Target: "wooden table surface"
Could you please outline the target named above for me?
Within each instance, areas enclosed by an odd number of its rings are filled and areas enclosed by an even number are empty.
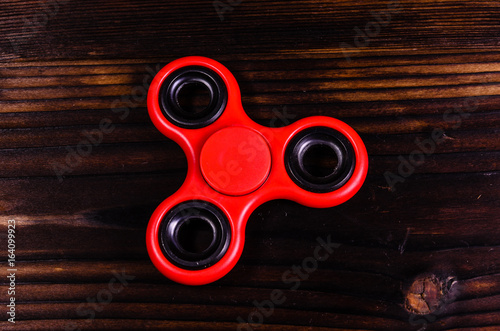
[[[9,0],[0,2],[0,213],[2,330],[496,330],[500,330],[500,138],[500,3],[496,1],[371,1],[260,1],[238,0],[204,1],[81,1],[65,0],[25,1]],[[145,93],[153,75],[166,63],[187,55],[203,55],[221,62],[234,74],[241,87],[243,105],[250,117],[263,125],[283,125],[311,115],[326,115],[346,121],[363,137],[371,164],[366,182],[355,198],[335,208],[311,209],[289,201],[273,201],[259,207],[248,220],[245,249],[237,266],[223,279],[202,287],[181,286],[163,277],[150,262],[145,246],[145,232],[152,210],[181,186],[186,172],[186,160],[180,148],[157,131],[147,116]],[[315,269],[287,282],[282,279],[314,254],[317,238],[328,238],[340,245]],[[15,220],[15,295],[8,294],[8,220]],[[15,297],[15,324],[7,321],[9,297]],[[285,299],[268,307],[274,289],[283,291]],[[112,123],[114,129],[100,136],[98,127],[103,120]],[[82,147],[90,135],[96,142],[84,151]]]

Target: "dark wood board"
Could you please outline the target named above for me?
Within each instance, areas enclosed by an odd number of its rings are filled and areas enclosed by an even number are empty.
[[[256,1],[240,0],[167,2],[161,1],[80,1],[68,0],[26,1],[9,0],[0,2],[0,233],[2,330],[482,330],[500,330],[500,3],[496,1]],[[340,206],[324,209],[309,208],[284,200],[268,202],[257,209],[248,220],[245,249],[237,266],[220,281],[201,287],[182,286],[163,277],[149,261],[144,235],[150,217],[156,206],[179,188],[186,173],[186,160],[179,146],[159,133],[148,118],[145,96],[151,77],[168,62],[186,55],[208,56],[224,64],[239,81],[244,108],[252,119],[264,125],[284,125],[312,115],[325,115],[343,120],[360,134],[368,149],[370,165],[367,180],[357,195]],[[429,313],[410,309],[406,300],[419,279],[449,281],[438,308]],[[293,283],[283,281],[283,275],[312,255],[319,236],[341,245],[311,273]],[[7,230],[10,219],[16,220],[16,324],[8,322],[6,313],[9,297]],[[67,163],[68,156],[106,118],[115,126],[90,152],[58,176],[53,166]],[[401,172],[404,162],[434,136],[438,140],[421,164]],[[287,300],[261,311],[255,305],[270,299],[277,288]],[[400,176],[398,182],[387,182],[388,172]],[[110,293],[110,281],[124,285]]]

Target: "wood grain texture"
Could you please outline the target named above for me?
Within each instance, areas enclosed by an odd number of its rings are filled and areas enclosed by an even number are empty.
[[[0,320],[1,330],[335,330],[500,330],[500,55],[500,3],[496,1],[227,1],[222,21],[211,1],[84,1],[61,0],[35,1],[8,0],[0,3],[0,233],[2,276],[7,269],[7,219],[17,220],[16,324]],[[182,185],[187,163],[181,149],[154,129],[147,114],[145,94],[154,73],[171,60],[188,55],[204,55],[220,61],[234,74],[241,88],[243,106],[251,118],[264,125],[280,126],[316,114],[342,119],[360,133],[369,151],[370,167],[367,181],[355,197],[336,208],[310,209],[288,201],[273,201],[259,207],[248,220],[245,250],[237,266],[223,279],[203,287],[186,287],[167,280],[150,264],[145,245],[145,230],[153,209]],[[412,315],[404,309],[405,290],[417,276],[429,273],[458,280],[443,309],[429,316]],[[284,280],[283,275],[311,255],[320,236],[341,244],[330,257],[298,283]],[[386,180],[387,173],[400,174],[401,164],[433,137],[439,141],[417,166],[392,187]],[[287,298],[264,318],[263,324],[241,325],[259,311],[255,305],[269,299],[276,288]],[[0,281],[2,315],[8,300],[8,281],[3,275]],[[99,143],[90,144],[84,157],[73,156],[91,137]],[[97,133],[104,121],[113,127],[108,133]]]

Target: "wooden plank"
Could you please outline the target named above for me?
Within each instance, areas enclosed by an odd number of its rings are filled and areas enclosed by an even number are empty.
[[[86,320],[63,319],[50,320],[46,319],[37,321],[21,321],[19,324],[28,329],[37,329],[50,327],[50,330],[59,330],[64,331],[70,328],[76,328],[82,330],[122,330],[124,325],[131,331],[139,331],[144,330],[145,325],[150,330],[171,330],[189,331],[194,329],[199,330],[221,331],[234,330],[238,327],[238,324],[233,322],[212,322],[202,321],[198,322],[188,321],[172,321],[144,319],[101,319],[90,322]],[[312,330],[313,327],[296,326],[288,325],[279,325],[275,324],[270,326],[263,325],[257,328],[260,330],[295,331]],[[314,327],[314,330],[323,331],[340,331],[343,329],[333,328]],[[0,324],[6,330],[17,330],[15,326],[13,329],[12,325]],[[357,329],[361,331],[367,330]]]
[[[424,48],[428,51],[443,49],[465,49],[494,50],[497,45],[494,38],[496,28],[498,4],[494,1],[472,2],[466,3],[448,0],[436,3],[425,1],[396,2],[392,7],[390,2],[371,2],[359,3],[318,1],[312,2],[301,1],[294,3],[293,9],[278,2],[243,3],[230,7],[221,20],[211,2],[195,1],[187,3],[159,4],[155,1],[133,1],[121,6],[113,2],[90,1],[83,3],[43,7],[34,3],[10,2],[4,5],[2,11],[6,14],[2,19],[6,36],[1,46],[4,58],[10,59],[20,57],[62,57],[66,58],[85,57],[129,57],[140,58],[164,55],[175,55],[201,53],[212,55],[223,53],[249,53],[276,52],[288,53],[297,48],[342,54],[341,43],[353,45],[357,27],[363,29],[367,23],[373,21],[372,12],[390,15],[390,25],[384,26],[369,42],[357,43],[365,47],[355,48],[354,55],[365,54],[369,45],[371,52],[392,50],[403,51]],[[401,34],[408,30],[408,22],[412,22],[411,33],[405,34],[405,43],[401,43]],[[89,20],[79,13],[93,12],[93,20]],[[27,20],[35,27],[29,31],[23,24]],[[36,18],[35,13],[45,13],[44,17]],[[112,15],[117,15],[117,19],[108,19]],[[147,18],[148,24],[144,24],[143,18]],[[300,47],[292,47],[300,42]]]
[[[164,171],[175,172],[185,167],[185,157],[178,147],[173,147],[170,143],[144,144],[140,149],[130,145],[89,147],[85,144],[81,150],[90,151],[89,156],[79,156],[80,146],[69,146],[65,148],[54,148],[42,150],[29,150],[25,151],[11,150],[1,151],[0,155],[6,159],[0,176],[4,178],[21,177],[55,177],[60,181],[67,177],[81,175],[106,175],[119,173],[130,174],[154,171]],[[500,170],[498,160],[499,152],[480,152],[468,154],[481,160],[473,163],[462,163],[465,153],[437,154],[420,158],[415,161],[416,166],[410,169],[416,169],[411,173],[451,173],[492,172]],[[370,158],[370,173],[378,175],[390,171],[396,174],[403,159],[409,160],[408,153],[400,156],[374,156]],[[123,154],[128,154],[130,158],[124,159]],[[47,163],[47,157],[51,160]],[[38,169],[36,165],[42,165]],[[172,149],[176,152],[171,154]]]
[[[100,120],[86,126],[81,126],[32,128],[0,129],[0,150],[41,147],[75,146],[84,141],[102,144],[146,142],[154,142],[167,140],[159,131],[150,124],[123,125],[119,122],[113,123],[111,118],[103,117]],[[498,128],[484,128],[480,130],[454,130],[451,126],[458,123],[458,118],[454,118],[454,122],[447,124],[451,127],[446,130],[438,126],[423,133],[393,134],[361,134],[370,155],[381,155],[409,153],[408,146],[418,147],[423,141],[430,140],[436,140],[432,153],[471,152],[476,151],[500,151],[500,144],[497,138],[499,134]],[[100,133],[96,131],[102,131],[102,119],[109,121],[110,129]],[[433,129],[443,130],[437,138],[433,139],[432,134]],[[177,153],[176,147],[170,147],[172,153]],[[393,130],[397,130],[397,124],[393,122]]]
[[[176,284],[155,285],[142,283],[144,276],[151,279],[150,274],[143,264],[135,267],[127,266],[125,270],[139,271],[139,276],[129,282],[124,289],[114,295],[110,304],[101,304],[106,310],[112,305],[129,303],[131,300],[136,303],[136,309],[140,309],[138,303],[149,303],[154,296],[157,306],[160,302],[171,303],[170,310],[180,310],[192,303],[203,304],[210,307],[209,311],[228,304],[240,310],[240,316],[246,316],[254,310],[253,299],[258,302],[266,300],[271,294],[272,288],[259,290],[252,288],[236,288],[221,284],[224,288],[224,296],[219,296],[215,299],[208,299],[220,292],[220,286],[209,286],[202,288],[186,288]],[[386,323],[395,318],[404,318],[404,314],[398,305],[389,301],[385,302],[378,300],[376,306],[370,303],[370,299],[361,298],[344,294],[324,293],[307,290],[309,281],[305,282],[300,291],[283,290],[287,300],[279,305],[279,309],[295,310],[293,302],[300,300],[307,304],[308,309],[328,309],[329,313],[339,311],[350,310],[372,315],[373,322],[380,318],[384,318]],[[44,305],[44,302],[64,299],[76,303],[60,305],[58,309],[60,315],[66,310],[72,310],[76,318],[88,317],[94,306],[81,304],[86,301],[89,292],[97,294],[108,287],[108,283],[97,283],[83,286],[78,284],[28,285],[21,285],[20,288],[24,290],[20,298],[20,307],[27,310],[27,314],[35,314],[39,307]],[[449,326],[457,325],[454,321],[463,312],[477,312],[484,318],[483,311],[495,306],[499,296],[483,297],[477,297],[477,289],[482,290],[483,294],[492,293],[492,288],[486,290],[484,285],[489,284],[494,281],[498,290],[500,276],[495,278],[487,276],[460,282],[460,292],[446,311],[445,323]],[[73,282],[78,280],[80,274],[79,270],[84,267],[81,262],[74,265],[74,275]],[[103,274],[103,279],[114,277],[112,272],[93,267],[96,272]],[[466,296],[461,293],[475,291],[476,297],[469,299],[461,299]],[[70,271],[66,268],[60,268],[53,266],[52,270],[59,274]],[[374,279],[366,283],[368,291],[363,294],[369,297]],[[99,319],[109,316],[95,311]],[[37,270],[41,268],[32,263]],[[260,283],[261,287],[270,285]],[[133,273],[124,273],[130,277]],[[373,307],[377,307],[377,311],[372,311]],[[346,288],[339,288],[345,293]],[[172,303],[179,302],[181,306]],[[360,323],[359,319],[353,323]],[[56,276],[55,280],[62,279]],[[66,279],[71,280],[71,276]],[[244,297],[248,298],[241,301]]]

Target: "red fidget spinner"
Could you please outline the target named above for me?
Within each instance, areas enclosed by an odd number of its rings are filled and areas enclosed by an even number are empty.
[[[148,93],[148,110],[154,125],[166,136],[180,145],[187,157],[188,169],[186,180],[178,191],[160,204],[151,217],[147,231],[147,248],[152,262],[165,276],[177,282],[190,285],[202,285],[218,280],[230,271],[238,261],[243,249],[246,223],[250,215],[259,205],[274,199],[289,199],[310,207],[322,208],[336,206],[351,198],[362,187],[368,168],[368,159],[366,149],[360,137],[352,128],[337,119],[321,116],[308,117],[285,127],[271,128],[257,124],[247,116],[242,106],[239,87],[233,75],[220,63],[204,57],[186,57],[174,61],[163,68],[153,80]],[[207,92],[207,103],[200,109],[187,108],[183,102],[192,88],[201,88]],[[318,171],[311,167],[310,160],[315,153],[329,153],[337,162],[326,171]],[[203,241],[199,243],[200,234],[204,234]]]

